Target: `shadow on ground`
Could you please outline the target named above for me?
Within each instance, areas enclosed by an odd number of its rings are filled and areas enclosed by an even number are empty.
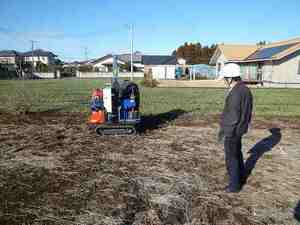
[[[300,222],[300,199],[295,209],[294,210],[294,216],[297,221]]]
[[[280,128],[271,128],[269,130],[271,134],[271,135],[265,138],[264,138],[254,145],[248,152],[250,155],[248,159],[246,160],[245,165],[245,179],[247,180],[254,168],[259,159],[264,155],[264,153],[271,151],[275,145],[276,146],[281,140],[281,136],[282,137]]]
[[[142,133],[153,130],[158,129],[164,126],[178,118],[181,115],[185,113],[186,113],[186,111],[179,109],[175,109],[168,112],[163,113],[155,115],[148,115],[142,116],[141,121],[140,132]]]

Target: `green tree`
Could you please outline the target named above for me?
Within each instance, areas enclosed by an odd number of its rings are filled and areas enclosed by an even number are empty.
[[[187,64],[208,64],[210,59],[212,56],[216,48],[216,45],[211,45],[211,47],[207,46],[202,46],[200,42],[194,43],[189,43],[185,42],[184,45],[182,45],[174,51],[173,51],[172,55],[176,55],[178,59],[179,58],[183,58],[187,60]]]

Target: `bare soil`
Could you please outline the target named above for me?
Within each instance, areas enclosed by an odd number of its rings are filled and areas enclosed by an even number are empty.
[[[296,218],[300,196],[300,150],[300,124],[299,120],[275,119],[266,121],[254,120],[250,131],[243,140],[244,155],[247,167],[252,168],[247,183],[239,194],[227,194],[223,190],[227,183],[223,147],[216,142],[218,115],[203,119],[196,119],[191,115],[184,114],[171,121],[166,118],[146,117],[145,129],[140,135],[122,137],[118,136],[100,137],[86,125],[87,115],[76,113],[32,113],[27,115],[17,116],[1,113],[0,121],[0,225],[35,224],[76,224],[80,225],[87,224],[123,225],[162,224],[223,225],[236,224],[240,225],[297,224]]]

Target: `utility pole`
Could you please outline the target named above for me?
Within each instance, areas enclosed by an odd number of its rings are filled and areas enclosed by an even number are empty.
[[[34,63],[34,43],[38,43],[36,42],[38,41],[30,40],[31,44],[32,58],[32,73],[33,75],[35,69],[34,66],[35,68]]]
[[[131,81],[133,81],[133,39],[134,27],[132,23],[130,27],[131,29]]]

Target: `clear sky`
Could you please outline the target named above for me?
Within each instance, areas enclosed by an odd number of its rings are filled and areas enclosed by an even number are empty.
[[[146,54],[168,54],[185,42],[199,42],[204,45],[210,45],[214,43],[255,43],[261,40],[274,41],[296,37],[300,37],[300,0],[255,0],[247,1],[229,0],[225,1],[221,0],[208,1],[194,0],[0,0],[0,49],[14,49],[20,51],[28,51],[31,47],[30,39],[37,41],[35,47],[53,51],[62,59],[67,61],[85,58],[85,47],[89,58],[100,57],[108,53],[124,53],[130,51],[130,38],[128,24],[134,24],[135,29],[134,38],[134,50],[139,50]]]

